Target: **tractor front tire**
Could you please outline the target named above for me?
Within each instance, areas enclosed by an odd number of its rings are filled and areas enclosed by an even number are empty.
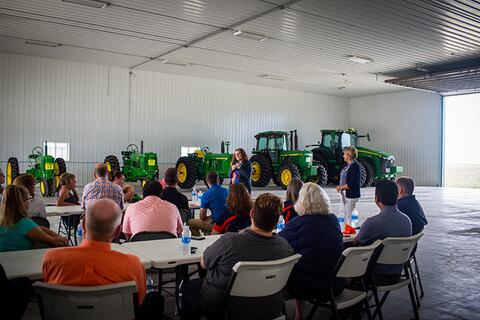
[[[41,195],[44,197],[48,197],[50,193],[50,187],[46,179],[42,178],[39,183],[40,191]]]
[[[257,154],[252,156],[250,160],[252,165],[252,172],[251,179],[253,187],[266,187],[269,183],[272,177],[272,168],[269,160],[265,155]]]
[[[108,155],[110,156],[105,157],[104,162],[107,168],[108,173],[109,177],[110,180],[113,181],[113,174],[115,171],[119,171],[121,170],[120,167],[119,162],[117,157],[113,155]]]
[[[320,162],[314,161],[314,165],[318,166],[317,167],[317,177],[311,181],[317,184],[321,187],[326,187],[326,186],[328,183],[328,174],[326,169]]]
[[[363,166],[365,170],[365,179],[363,183],[363,184],[360,185],[363,187],[367,187],[371,186],[374,181],[374,175],[375,175],[373,166],[367,161],[365,160],[359,159],[359,161],[361,165],[361,167]]]
[[[189,157],[182,157],[177,161],[176,166],[178,177],[178,185],[183,189],[188,189],[193,187],[197,181],[197,175],[198,177],[196,163],[194,159]]]
[[[7,162],[6,177],[6,185],[11,185],[15,179],[17,177],[20,175],[18,161],[18,159],[14,157],[10,157]]]
[[[283,189],[287,189],[287,187],[291,180],[295,179],[296,178],[300,178],[300,174],[299,170],[296,165],[293,164],[289,162],[285,162],[280,166],[279,171],[277,177],[280,183],[280,185]]]
[[[64,173],[66,173],[66,167],[65,160],[62,158],[57,158],[55,159],[54,168],[54,178],[55,186],[54,190],[57,191],[60,189],[60,176]]]

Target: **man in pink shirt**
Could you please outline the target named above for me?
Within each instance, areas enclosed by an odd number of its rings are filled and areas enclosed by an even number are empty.
[[[123,224],[123,232],[128,240],[131,236],[143,231],[153,232],[166,231],[178,236],[183,232],[183,227],[181,217],[176,206],[168,202],[161,199],[162,191],[162,185],[157,181],[151,181],[146,184],[143,190],[143,200],[129,206],[125,214]]]

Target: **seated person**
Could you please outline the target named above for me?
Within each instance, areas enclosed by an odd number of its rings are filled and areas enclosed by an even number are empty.
[[[76,176],[73,174],[65,172],[60,177],[60,187],[57,198],[56,202],[56,206],[73,206],[80,205],[80,199],[76,190]],[[76,228],[80,222],[80,215],[72,215],[60,217],[62,222],[66,228]]]
[[[376,215],[367,219],[362,225],[360,230],[354,240],[354,245],[359,245],[363,246],[372,244],[376,240],[382,240],[388,237],[408,237],[412,235],[412,227],[410,219],[403,213],[398,210],[397,206],[398,188],[394,181],[380,180],[375,183],[375,202],[381,211]],[[403,265],[389,265],[375,264],[372,269],[375,279],[376,285],[386,285],[398,282],[400,278],[403,269]]]
[[[212,171],[207,174],[206,181],[210,189],[204,193],[201,199],[200,210],[199,214],[201,219],[189,219],[188,224],[193,236],[200,236],[200,230],[209,233],[212,231],[214,222],[227,209],[226,205],[226,201],[228,194],[228,190],[220,185],[217,173]],[[211,210],[211,216],[207,216],[207,209]]]
[[[164,181],[166,185],[163,191],[162,199],[171,203],[176,206],[178,210],[189,210],[189,206],[188,199],[185,195],[178,191],[177,187],[178,179],[177,170],[174,168],[168,168],[165,173]]]
[[[5,182],[5,176],[3,172],[0,167],[0,201],[2,200],[2,196],[4,189],[4,187],[2,186]]]
[[[46,283],[73,286],[96,286],[128,281],[135,281],[138,289],[138,301],[140,308],[137,319],[152,319],[161,318],[163,311],[163,299],[159,293],[153,291],[146,296],[146,275],[144,267],[137,256],[117,252],[111,249],[111,241],[117,237],[121,231],[121,222],[122,212],[115,202],[109,199],[100,199],[89,206],[83,221],[84,239],[80,246],[50,250],[45,253],[43,264],[43,278]]]
[[[83,194],[82,205],[82,209],[88,209],[89,205],[97,200],[102,199],[110,199],[114,201],[122,210],[123,208],[124,198],[122,189],[108,180],[107,176],[108,172],[105,163],[97,163],[94,173],[95,179],[94,181],[89,183],[84,187]]]
[[[118,171],[114,171],[112,175],[113,180],[113,184],[118,186],[123,189],[124,183],[125,178],[122,172]]]
[[[212,234],[222,234],[228,232],[237,232],[250,226],[250,212],[252,208],[252,201],[249,192],[243,183],[230,185],[228,197],[226,198],[227,208],[216,220],[213,227]]]
[[[142,198],[138,195],[135,193],[135,189],[133,185],[125,184],[122,190],[124,194],[124,202],[127,203],[135,203],[141,200]]]
[[[40,243],[46,244],[52,246],[67,246],[67,240],[59,236],[48,228],[38,226],[29,216],[28,210],[31,197],[28,190],[25,187],[16,185],[8,185],[4,191],[4,198],[0,206],[0,252],[32,249]]]
[[[265,261],[281,259],[295,254],[288,242],[272,233],[277,224],[282,208],[282,201],[273,194],[266,193],[259,196],[254,203],[251,213],[251,228],[239,233],[228,233],[224,235],[205,250],[200,264],[206,271],[206,278],[198,278],[186,283],[182,289],[183,293],[181,319],[199,319],[202,315],[208,318],[218,319],[222,313],[223,304],[233,266],[240,261]]]
[[[295,210],[294,206],[299,196],[299,192],[303,185],[303,183],[299,178],[295,178],[290,181],[287,187],[286,194],[286,200],[284,204],[282,215],[286,224],[292,219],[298,215]]]
[[[12,279],[8,279],[2,266],[0,263],[0,309],[2,313],[2,318],[16,320],[20,320],[21,319],[33,293],[31,280],[25,277]]]
[[[143,231],[156,232],[165,231],[177,236],[181,235],[183,231],[183,227],[181,218],[177,208],[172,204],[161,199],[162,191],[161,184],[157,181],[153,180],[148,182],[143,189],[143,200],[129,206],[126,211],[123,222],[123,232],[128,240],[131,236]]]
[[[401,177],[396,180],[399,192],[398,197],[398,208],[401,212],[405,214],[410,218],[412,225],[412,235],[415,235],[422,231],[428,222],[425,215],[422,207],[413,194],[415,185],[413,179],[409,177]]]
[[[35,198],[35,179],[32,175],[28,174],[21,174],[14,180],[13,184],[18,186],[22,186],[26,188],[29,192],[29,194],[32,199],[30,202],[28,212],[32,217],[38,216],[47,219],[46,212],[46,208],[44,203],[41,199]]]
[[[289,295],[296,299],[296,319],[303,319],[303,308],[305,299],[319,298],[327,301],[330,296],[331,274],[337,263],[343,251],[343,236],[336,215],[330,213],[330,200],[326,192],[319,185],[312,183],[305,183],[301,189],[295,207],[298,217],[290,221],[278,235],[290,243],[295,252],[303,255],[298,263],[294,266],[285,289]],[[333,284],[333,295],[339,295],[344,289],[344,279],[337,278]]]

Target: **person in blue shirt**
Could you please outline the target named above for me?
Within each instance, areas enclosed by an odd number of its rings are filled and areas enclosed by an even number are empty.
[[[341,193],[341,197],[344,207],[345,219],[346,223],[351,224],[352,211],[356,208],[356,205],[361,196],[360,190],[361,186],[361,170],[360,165],[357,160],[358,152],[354,146],[350,146],[343,149],[343,158],[347,165],[341,170],[339,184],[336,188],[337,191]]]
[[[296,299],[296,319],[303,319],[303,306],[305,300],[316,298],[329,300],[331,284],[334,295],[338,295],[344,290],[344,279],[338,278],[331,282],[331,274],[339,259],[343,250],[343,236],[336,216],[330,212],[330,200],[326,192],[318,185],[310,182],[304,184],[300,190],[298,199],[294,207],[299,216],[293,218],[278,235],[289,242],[295,252],[303,256],[294,267],[291,273],[285,289],[288,295]]]
[[[220,185],[217,173],[212,171],[207,174],[206,181],[210,189],[204,193],[201,199],[200,210],[199,215],[201,219],[189,219],[188,224],[193,236],[200,236],[200,230],[201,230],[209,234],[212,230],[215,222],[226,209],[227,211],[226,201],[228,194],[228,190]],[[207,217],[207,210],[210,210],[211,215]]]
[[[252,188],[251,182],[252,166],[244,149],[240,148],[235,150],[231,167],[230,166],[228,177],[231,178],[231,184],[236,184],[243,183],[247,189],[250,194],[251,192],[251,186]]]
[[[396,180],[399,192],[398,193],[398,208],[401,212],[405,214],[410,218],[412,225],[412,235],[415,235],[422,231],[428,223],[422,207],[413,194],[415,185],[413,179],[409,177],[401,177]]]

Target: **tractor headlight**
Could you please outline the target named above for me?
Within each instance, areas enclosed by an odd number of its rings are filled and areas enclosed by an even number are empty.
[[[306,162],[310,164],[312,164],[312,156],[307,156],[306,158]]]

